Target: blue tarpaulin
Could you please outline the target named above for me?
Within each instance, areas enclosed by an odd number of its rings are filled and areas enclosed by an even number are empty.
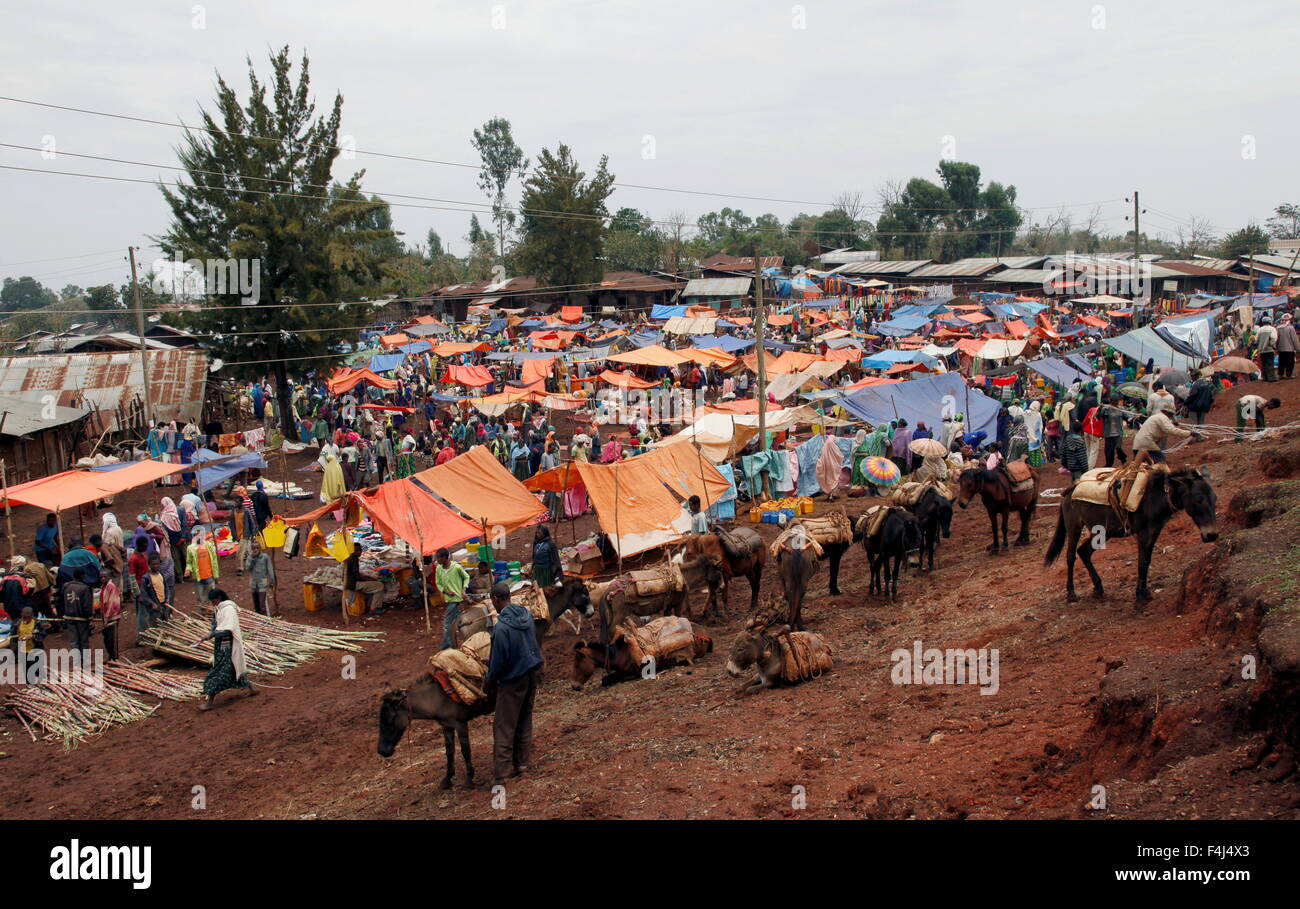
[[[1140,365],[1145,365],[1148,360],[1154,360],[1154,364],[1163,368],[1187,371],[1195,369],[1200,363],[1200,359],[1192,358],[1176,350],[1157,334],[1152,326],[1143,327],[1103,341],[1105,345],[1134,360]]]
[[[427,341],[416,341],[401,346],[396,349],[403,354],[418,354],[427,352],[432,349],[432,345]]]
[[[1083,373],[1068,363],[1058,358],[1050,357],[1029,362],[1025,364],[1031,369],[1041,375],[1049,381],[1066,388],[1075,381],[1086,381],[1091,378],[1090,374]]]
[[[394,369],[401,364],[406,354],[398,353],[393,354],[382,354],[372,357],[369,364],[369,368],[372,372],[379,373],[383,373]]]
[[[962,376],[956,373],[946,373],[891,385],[871,386],[837,398],[835,402],[857,417],[873,425],[878,425],[901,416],[914,428],[921,421],[935,431],[941,425],[944,414],[964,413],[964,425],[968,432],[985,431],[990,439],[996,436],[996,418],[1001,405],[976,389],[968,389]]]
[[[640,332],[629,335],[628,340],[638,348],[654,345],[659,343],[662,337],[662,333],[655,331],[650,332]]]
[[[859,365],[863,368],[878,369],[885,370],[898,363],[919,363],[931,368],[937,365],[937,359],[918,350],[906,350],[886,349],[865,354]]]
[[[918,313],[899,316],[887,321],[873,323],[870,329],[872,333],[901,337],[913,334],[930,320],[927,316]]]
[[[212,489],[225,480],[247,469],[266,469],[267,463],[261,454],[255,453],[232,456],[222,455],[209,449],[204,448],[196,451],[191,461],[197,464],[229,458],[221,463],[199,469],[197,473],[197,485],[200,490]]]
[[[688,308],[685,304],[679,305],[661,304],[657,304],[652,307],[650,318],[654,320],[666,320],[673,317],[681,316],[685,316]]]
[[[699,349],[717,348],[729,353],[747,349],[753,346],[755,342],[751,339],[741,339],[729,335],[717,336],[706,335],[692,337],[692,347]]]

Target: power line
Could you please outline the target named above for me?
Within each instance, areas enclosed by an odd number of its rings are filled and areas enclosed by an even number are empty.
[[[104,251],[70,256],[5,263],[0,263],[0,268],[6,268],[34,264],[40,264],[48,262],[66,261],[76,259],[88,258],[96,256],[113,254],[118,252],[117,248]]]
[[[162,126],[223,136],[233,136],[261,141],[280,142],[281,138],[176,123],[156,119],[50,103],[1,95],[0,100],[64,111]],[[615,187],[745,200],[819,206],[831,210],[835,210],[835,203],[831,202],[791,199],[640,184],[613,182]],[[412,162],[454,167],[482,172],[486,169],[483,165],[449,161],[403,154],[372,151],[318,143],[311,143],[305,146]],[[1042,210],[1065,207],[1085,207],[1117,201],[1112,199],[1095,202],[1061,204],[1057,206],[1021,207],[1023,211]],[[940,212],[986,212],[1000,210],[984,208],[942,208],[938,209],[907,209],[913,211]],[[868,204],[862,208],[882,211],[888,206],[884,204]],[[490,203],[472,203],[485,205],[490,208]]]

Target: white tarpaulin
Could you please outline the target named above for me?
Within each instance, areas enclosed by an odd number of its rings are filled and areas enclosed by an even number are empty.
[[[1023,339],[1016,340],[996,339],[989,339],[981,348],[978,355],[981,359],[990,360],[999,360],[1011,358],[1018,356],[1023,352],[1027,342]]]

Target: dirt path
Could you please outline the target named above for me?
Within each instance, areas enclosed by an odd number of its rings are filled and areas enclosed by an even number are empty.
[[[567,680],[574,635],[563,626],[546,641],[547,674],[536,709],[536,761],[529,775],[509,786],[504,811],[494,807],[489,787],[461,788],[441,792],[442,738],[437,726],[417,723],[387,762],[375,754],[377,697],[386,682],[401,684],[418,673],[437,644],[418,611],[395,611],[363,621],[387,637],[358,658],[355,679],[345,678],[339,655],[330,655],[281,677],[264,678],[263,696],[200,715],[193,704],[163,704],[155,718],[117,728],[67,754],[47,743],[34,744],[12,718],[0,725],[5,761],[0,790],[9,817],[183,818],[602,817],[650,818],[881,817],[1083,817],[1093,784],[1107,785],[1113,817],[1296,817],[1300,785],[1229,773],[1245,754],[1249,736],[1166,768],[1153,779],[1124,779],[1123,759],[1099,765],[1090,737],[1100,680],[1110,665],[1148,661],[1156,672],[1194,656],[1229,667],[1236,657],[1205,641],[1202,614],[1178,614],[1174,604],[1181,572],[1204,548],[1187,517],[1177,517],[1163,535],[1152,571],[1155,603],[1134,607],[1135,547],[1121,540],[1097,555],[1110,597],[1066,606],[1063,567],[1040,564],[1057,513],[1050,496],[1039,509],[1030,546],[989,557],[987,519],[979,503],[957,514],[933,575],[904,575],[897,604],[867,598],[864,553],[857,547],[845,557],[839,597],[827,596],[825,569],[815,581],[804,618],[834,648],[835,671],[808,684],[740,699],[722,664],[742,615],[742,581],[727,622],[713,628],[717,651],[690,669],[669,669],[653,680],[572,692]],[[982,695],[976,686],[895,686],[890,679],[890,653],[920,640],[927,647],[998,648],[1001,681],[996,694]],[[1172,461],[1210,466],[1219,495],[1221,520],[1232,491],[1263,481],[1256,464],[1259,445],[1206,444],[1184,448]],[[282,613],[291,620],[341,625],[338,613],[306,613],[295,590],[307,564],[280,561]],[[1298,418],[1300,381],[1249,389],[1283,396],[1285,407],[1268,415],[1274,424]],[[480,783],[490,777],[491,723],[478,720],[471,731]],[[1211,422],[1231,423],[1233,390],[1216,405]],[[119,517],[132,514],[146,496],[137,490],[114,508]],[[1058,489],[1068,480],[1051,467],[1040,472],[1045,489]],[[14,514],[21,534],[40,517],[28,508]],[[315,489],[318,475],[293,473],[300,485]],[[768,570],[762,591],[780,590],[775,571]],[[839,500],[854,515],[871,501]],[[580,536],[594,524],[588,516],[575,528]],[[571,528],[562,525],[555,536],[569,543]],[[192,807],[200,786],[207,807]],[[231,585],[246,599],[245,580]]]

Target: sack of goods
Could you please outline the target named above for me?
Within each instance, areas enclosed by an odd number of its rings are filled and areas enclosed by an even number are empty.
[[[1032,469],[1024,459],[1006,462],[1005,468],[1012,485],[1012,492],[1018,492],[1024,491],[1032,487],[1034,478]]]
[[[479,632],[468,639],[458,648],[443,650],[429,658],[431,673],[451,699],[467,705],[472,705],[485,696],[485,683],[491,647],[491,638],[488,632]]]
[[[535,621],[540,620],[549,621],[550,615],[549,606],[545,594],[534,581],[526,581],[514,585],[511,589],[511,601],[527,609]]]
[[[786,682],[798,682],[814,679],[831,670],[833,664],[831,650],[820,635],[808,632],[790,632],[776,639],[781,648],[782,676]]]
[[[770,554],[774,557],[792,541],[807,540],[819,557],[823,554],[823,546],[833,544],[846,544],[852,542],[853,532],[852,524],[842,508],[818,517],[805,516],[794,520],[770,546]]]
[[[679,592],[683,589],[683,578],[679,567],[674,562],[657,568],[629,572],[627,577],[637,597],[644,599]]]
[[[861,536],[868,539],[876,536],[890,512],[896,507],[888,504],[881,504],[869,507],[858,519],[856,529]]]
[[[615,642],[621,640],[627,643],[634,661],[640,666],[647,655],[660,663],[676,660],[691,662],[695,655],[695,638],[692,623],[684,617],[667,616],[655,619],[643,626],[638,627],[633,619],[629,619],[615,629],[612,637]]]

